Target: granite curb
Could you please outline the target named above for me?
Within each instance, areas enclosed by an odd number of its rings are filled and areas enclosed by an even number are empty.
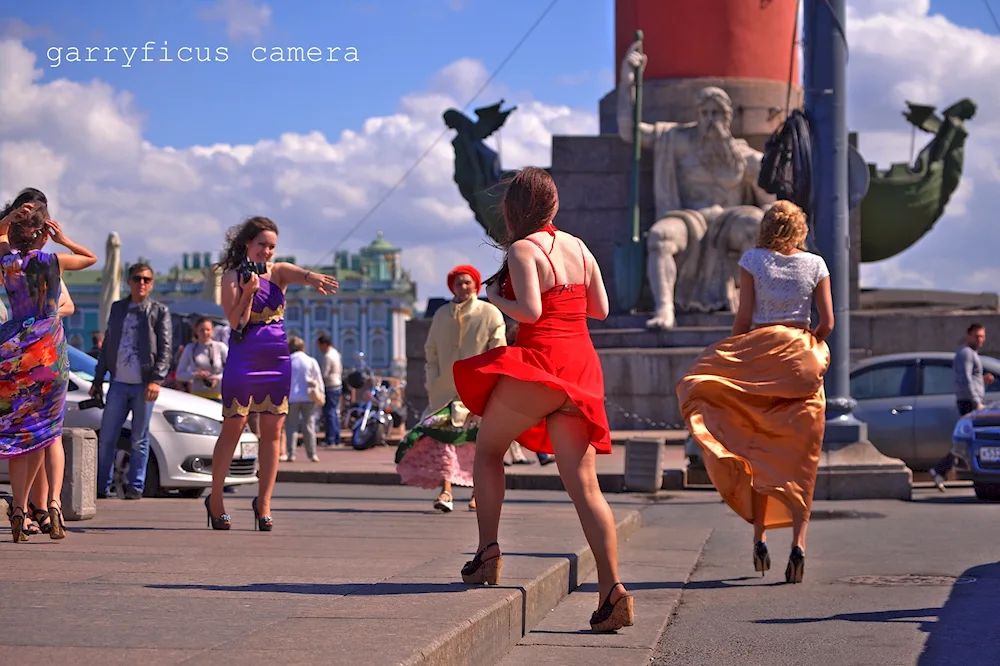
[[[502,599],[483,609],[465,621],[437,636],[401,664],[405,666],[476,666],[499,663],[535,627],[567,597],[595,572],[594,554],[588,545],[549,567],[540,575],[517,587],[513,587]],[[641,511],[628,511],[616,523],[618,541],[621,546],[636,534],[642,527]]]

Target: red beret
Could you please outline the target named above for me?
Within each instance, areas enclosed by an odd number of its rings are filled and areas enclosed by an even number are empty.
[[[471,276],[476,285],[476,293],[478,294],[481,288],[482,280],[481,275],[477,269],[470,265],[458,265],[449,272],[447,277],[448,287],[450,291],[453,291],[453,284],[455,277],[461,274],[466,274]]]

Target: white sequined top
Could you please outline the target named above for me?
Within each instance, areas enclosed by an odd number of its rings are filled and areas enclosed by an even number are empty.
[[[816,254],[805,252],[787,255],[763,248],[752,248],[744,253],[738,264],[750,273],[754,281],[754,305],[752,317],[752,325],[792,322],[801,322],[808,325],[810,321],[812,295],[819,282],[830,274],[823,258]]]

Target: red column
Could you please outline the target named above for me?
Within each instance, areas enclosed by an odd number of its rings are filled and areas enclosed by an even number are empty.
[[[634,39],[635,29],[641,29],[645,35],[643,47],[648,59],[644,75],[645,80],[711,77],[788,81],[797,0],[616,0],[616,56],[615,69],[617,78],[625,52]],[[792,74],[794,84],[800,82],[797,56]]]

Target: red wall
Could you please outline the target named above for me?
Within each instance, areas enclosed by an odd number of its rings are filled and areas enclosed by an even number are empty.
[[[648,58],[644,79],[665,79],[707,77],[764,79],[787,82],[788,78],[797,0],[616,0],[616,56],[615,69],[617,78],[625,52],[634,39],[635,29],[641,29],[644,34],[643,48]],[[798,58],[796,54],[793,81],[799,81]]]

